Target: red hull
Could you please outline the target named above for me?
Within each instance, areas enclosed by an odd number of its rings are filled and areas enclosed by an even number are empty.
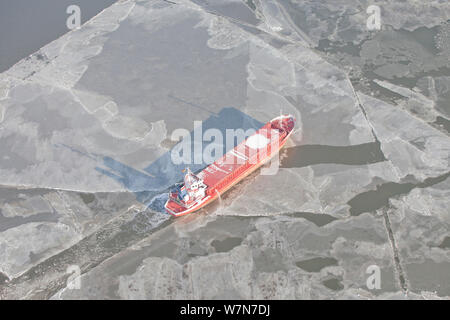
[[[190,206],[184,205],[182,201],[175,201],[169,198],[165,206],[168,213],[178,217],[195,211],[205,206],[218,198],[219,195],[225,192],[248,175],[270,160],[284,145],[293,131],[295,124],[295,119],[291,116],[281,116],[272,120],[262,127],[252,135],[229,152],[199,173],[198,177],[203,180],[207,187],[205,197]]]

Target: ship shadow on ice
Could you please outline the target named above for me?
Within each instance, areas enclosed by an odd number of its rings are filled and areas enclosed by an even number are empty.
[[[117,181],[127,189],[135,194],[137,200],[153,210],[163,212],[165,200],[163,195],[176,183],[182,181],[184,175],[183,170],[188,166],[194,172],[199,171],[206,167],[209,163],[204,162],[203,157],[199,158],[203,160],[201,163],[194,163],[194,143],[191,144],[190,160],[186,163],[176,164],[172,161],[172,151],[180,142],[179,142],[168,151],[149,165],[141,170],[129,166],[108,156],[102,157],[103,162],[101,167],[97,165],[96,170],[101,173]],[[203,133],[209,129],[215,129],[219,130],[225,139],[227,129],[241,129],[245,130],[252,129],[256,130],[265,124],[232,107],[223,109],[218,113],[212,115],[201,123],[201,128]],[[235,141],[227,147],[227,143],[222,144],[223,155],[247,137],[235,137]],[[203,150],[215,141],[202,141],[202,146],[201,150]],[[190,132],[190,136],[194,137],[194,131],[197,127]],[[214,160],[220,157],[219,153]]]

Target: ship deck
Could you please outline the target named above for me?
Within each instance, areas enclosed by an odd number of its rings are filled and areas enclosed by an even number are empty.
[[[234,179],[239,177],[248,168],[259,164],[272,154],[272,150],[277,152],[280,144],[287,134],[287,133],[271,127],[273,122],[269,122],[249,137],[212,164],[205,168],[199,175],[199,176],[208,187],[211,195],[216,190],[220,192],[229,183],[223,183],[226,181],[232,182]]]

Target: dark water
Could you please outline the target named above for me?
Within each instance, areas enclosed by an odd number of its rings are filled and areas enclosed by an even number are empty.
[[[310,259],[296,262],[297,267],[309,272],[318,272],[322,269],[329,266],[334,266],[338,265],[338,261],[335,259],[331,257],[316,257]]]
[[[386,161],[386,158],[380,148],[380,143],[378,141],[359,145],[343,146],[311,145],[302,145],[293,147],[286,149],[287,154],[286,158],[282,161],[281,168],[287,168],[302,167],[319,164],[334,164],[357,165],[362,165]]]
[[[377,186],[375,190],[366,191],[357,195],[348,202],[350,206],[350,215],[357,216],[365,212],[373,212],[381,208],[389,206],[389,199],[401,195],[408,193],[415,188],[426,188],[446,180],[450,176],[450,172],[448,172],[438,177],[431,177],[426,179],[422,182],[416,183],[407,182],[403,183],[388,182]]]
[[[227,252],[234,248],[242,243],[243,239],[238,237],[230,237],[223,240],[217,240],[217,239],[212,241],[211,245],[215,248],[216,252]]]
[[[441,248],[446,249],[450,249],[450,236],[447,236],[439,246]]]
[[[0,72],[3,72],[22,59],[35,52],[45,45],[61,36],[70,30],[66,27],[66,21],[69,16],[66,12],[68,5],[79,5],[81,12],[81,23],[85,22],[116,1],[116,0],[43,0],[36,1],[26,0],[0,0]]]
[[[295,212],[287,214],[289,216],[300,217],[305,219],[315,224],[315,225],[320,227],[330,223],[338,219],[328,214],[327,214],[308,212]]]
[[[331,278],[332,279],[328,279],[322,282],[324,286],[332,290],[337,291],[342,290],[344,287],[341,283],[339,279]]]
[[[0,272],[0,284],[2,284],[8,281],[9,279],[7,276]]]

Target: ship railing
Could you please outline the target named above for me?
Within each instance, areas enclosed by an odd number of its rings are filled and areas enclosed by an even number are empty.
[[[176,203],[181,206],[186,208],[186,204],[182,201],[177,198],[171,197],[170,196],[170,200]]]

